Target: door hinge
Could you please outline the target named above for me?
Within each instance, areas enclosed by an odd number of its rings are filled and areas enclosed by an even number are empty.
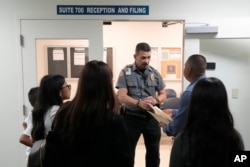
[[[20,44],[23,48],[24,44],[24,39],[23,35],[20,34]]]
[[[28,110],[26,106],[26,105],[23,104],[23,115],[25,118],[28,114]]]

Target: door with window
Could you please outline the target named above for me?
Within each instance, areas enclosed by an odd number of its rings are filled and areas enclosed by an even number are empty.
[[[22,65],[23,91],[23,101],[24,109],[29,110],[31,109],[28,99],[28,92],[31,87],[38,86],[41,77],[46,74],[50,73],[51,69],[63,74],[64,74],[67,79],[76,83],[77,81],[77,74],[74,74],[79,71],[78,66],[83,65],[86,61],[85,57],[88,56],[87,60],[103,60],[103,39],[102,20],[29,20],[23,19],[21,22],[21,46]],[[43,42],[42,48],[37,46],[38,42]],[[53,69],[54,65],[60,67],[60,69]],[[50,42],[54,41],[53,44]]]

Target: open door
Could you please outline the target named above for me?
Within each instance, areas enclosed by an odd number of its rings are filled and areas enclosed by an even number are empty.
[[[103,20],[21,20],[22,51],[22,59],[23,97],[23,102],[24,108],[30,110],[31,106],[29,103],[27,95],[29,90],[31,87],[38,86],[41,76],[39,76],[37,68],[39,63],[43,63],[37,58],[37,51],[36,46],[37,40],[63,40],[68,41],[79,40],[88,41],[87,51],[88,53],[88,60],[103,60]],[[43,52],[47,55],[50,51],[49,48],[47,48],[48,52]],[[60,55],[53,58],[57,59],[61,59]],[[67,46],[71,46],[71,42],[64,45]],[[54,52],[61,50],[54,48]],[[84,42],[83,44],[84,48],[86,46]],[[62,50],[63,52],[65,47],[64,46]],[[67,69],[63,69],[62,72],[66,70]],[[78,63],[82,63],[79,60]],[[52,48],[51,52],[53,52]],[[46,55],[43,56],[46,57]]]

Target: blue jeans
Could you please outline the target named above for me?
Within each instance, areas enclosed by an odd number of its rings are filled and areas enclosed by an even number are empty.
[[[160,163],[160,156],[159,147],[161,135],[161,130],[159,124],[154,118],[149,115],[144,118],[128,115],[124,115],[124,119],[126,123],[128,130],[130,143],[132,152],[133,158],[135,157],[135,151],[137,143],[141,134],[142,134],[144,139],[146,150],[146,167],[159,167]],[[134,163],[134,158],[133,161]]]

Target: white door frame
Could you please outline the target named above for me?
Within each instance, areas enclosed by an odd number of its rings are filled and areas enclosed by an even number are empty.
[[[89,39],[89,60],[95,60],[93,59],[102,60],[103,58],[103,36],[102,32],[103,26],[103,20],[74,19],[42,19],[39,17],[37,18],[21,17],[17,19],[17,34],[23,35],[25,37],[23,39],[18,36],[16,41],[18,60],[18,76],[17,81],[19,86],[18,91],[18,105],[20,109],[19,113],[26,105],[30,109],[31,107],[28,101],[27,93],[30,88],[34,86],[38,85],[36,77],[37,73],[36,64],[36,39]],[[41,27],[44,29],[40,32],[35,29],[29,28],[29,31],[25,30],[24,25],[30,24],[26,27],[28,27],[33,24]],[[20,145],[21,158],[23,161],[24,166],[26,164],[25,160],[26,158],[24,152],[24,146]],[[25,62],[28,57],[33,56],[29,63]],[[20,119],[19,126],[23,121],[23,117],[20,113]],[[27,72],[27,66],[30,70],[30,76],[26,74]],[[29,34],[29,36],[32,36],[32,39],[28,39],[26,34]],[[20,135],[23,130],[21,126],[20,127]],[[49,26],[44,26],[43,23],[45,23]],[[32,46],[27,43],[32,43]],[[40,34],[38,36],[38,31]],[[28,51],[23,51],[26,49]],[[23,43],[23,46],[20,44]],[[32,48],[25,48],[30,47]]]

